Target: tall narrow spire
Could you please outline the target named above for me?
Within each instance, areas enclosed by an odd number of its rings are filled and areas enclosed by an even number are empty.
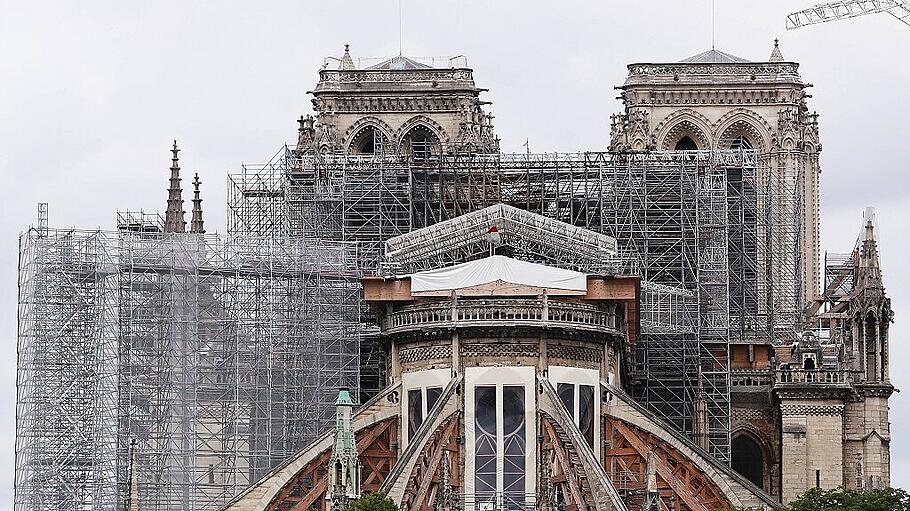
[[[132,439],[130,444],[129,476],[127,496],[125,505],[126,511],[139,511],[140,507],[138,491],[138,460],[137,443],[136,439]]]
[[[193,207],[191,221],[191,233],[203,234],[205,233],[203,220],[202,201],[200,194],[200,186],[201,182],[197,172],[194,177],[193,186],[194,186]]]
[[[185,213],[183,208],[183,204],[179,162],[177,142],[174,140],[172,151],[172,160],[171,173],[169,183],[167,205],[165,220],[165,232],[170,232],[183,233],[186,229]]]

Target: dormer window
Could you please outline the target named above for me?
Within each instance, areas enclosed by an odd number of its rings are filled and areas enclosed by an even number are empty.
[[[802,368],[805,370],[815,370],[817,367],[815,353],[803,353]]]

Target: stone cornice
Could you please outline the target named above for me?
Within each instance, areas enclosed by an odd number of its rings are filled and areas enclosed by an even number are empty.
[[[466,90],[481,91],[475,87],[471,69],[461,68],[451,69],[393,70],[323,70],[319,72],[319,81],[313,93],[317,95],[323,92],[354,89],[361,87],[372,89],[407,87],[411,88],[416,84],[425,84],[428,88],[444,90]]]
[[[634,63],[627,66],[629,74],[624,84],[671,82],[699,82],[703,83],[716,82],[725,77],[733,79],[741,79],[745,77],[746,81],[802,84],[798,71],[799,64],[792,62],[751,62],[747,63],[700,64],[684,63]]]
[[[677,108],[683,105],[744,105],[799,106],[803,100],[803,92],[797,88],[744,88],[740,86],[713,86],[705,89],[683,88],[678,87],[624,86],[624,93],[623,97],[628,106],[668,106]]]
[[[854,387],[855,392],[861,396],[889,397],[896,391],[895,387],[889,383],[856,383]]]
[[[779,400],[793,400],[797,401],[801,400],[822,399],[835,399],[842,400],[846,398],[850,392],[850,388],[846,386],[800,385],[788,385],[784,388],[775,385],[773,392]]]
[[[803,415],[826,416],[839,416],[843,414],[845,408],[843,404],[832,404],[828,405],[810,404],[785,404],[780,407],[782,416],[783,417],[795,415],[798,416]]]

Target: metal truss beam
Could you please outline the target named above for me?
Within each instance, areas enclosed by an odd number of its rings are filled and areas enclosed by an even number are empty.
[[[889,14],[910,27],[910,4],[902,0],[849,0],[845,1],[830,2],[818,4],[806,9],[789,14],[787,18],[786,27],[789,30],[795,29],[810,25],[831,21],[847,19],[870,14],[883,13]]]

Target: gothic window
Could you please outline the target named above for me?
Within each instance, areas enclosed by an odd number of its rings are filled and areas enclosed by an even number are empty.
[[[475,499],[478,505],[488,502],[494,503],[497,491],[497,413],[496,386],[476,386],[475,391],[475,450],[474,454],[475,476]]]
[[[503,399],[503,491],[506,509],[525,509],[525,485],[526,433],[524,397],[524,386],[503,386]]]
[[[581,432],[589,445],[593,448],[594,444],[595,419],[594,408],[594,387],[589,385],[579,385],[579,398],[578,425]]]
[[[527,475],[526,459],[528,451],[527,439],[528,433],[525,387],[521,385],[483,385],[475,387],[474,414],[474,497],[476,509],[488,509],[499,508],[503,510],[526,509]]]
[[[698,147],[694,140],[688,136],[683,136],[675,145],[674,149],[679,151],[698,150]]]
[[[442,387],[432,387],[426,389],[426,408],[428,413],[436,404],[441,395],[442,391]]]
[[[424,389],[418,388],[408,390],[408,416],[407,420],[408,424],[408,439],[413,437],[441,396],[442,392],[442,387],[429,387]]]
[[[382,132],[373,126],[365,126],[354,136],[349,148],[349,153],[355,155],[365,155],[380,154],[384,152],[385,138]]]
[[[412,438],[423,421],[423,405],[421,389],[413,389],[408,391],[408,438]]]
[[[754,148],[753,144],[745,135],[740,135],[735,137],[731,143],[731,149],[736,150],[750,150]]]
[[[404,135],[401,145],[401,155],[417,160],[423,160],[428,159],[439,154],[439,140],[435,133],[427,127],[423,125],[417,125],[412,128]]]
[[[557,383],[557,394],[560,400],[576,424],[589,445],[593,448],[595,437],[595,421],[594,386],[589,385],[566,383]],[[576,395],[578,405],[576,410]]]
[[[561,401],[570,415],[574,415],[574,385],[569,383],[558,383],[557,388],[557,393]]]
[[[763,478],[764,462],[762,450],[759,444],[749,436],[745,434],[734,437],[731,443],[731,462],[732,468],[752,482],[760,488],[763,488]]]

